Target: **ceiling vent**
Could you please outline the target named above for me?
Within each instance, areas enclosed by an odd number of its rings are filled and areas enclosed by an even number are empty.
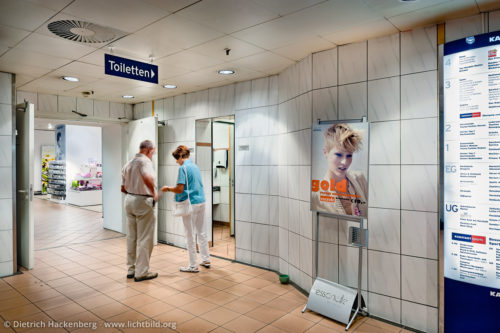
[[[103,43],[110,42],[124,35],[122,32],[115,29],[105,27],[92,23],[75,20],[58,20],[60,21],[55,21],[48,24],[48,28],[51,32],[60,37],[73,41],[83,43]]]

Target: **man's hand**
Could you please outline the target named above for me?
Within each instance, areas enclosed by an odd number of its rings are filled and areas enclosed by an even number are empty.
[[[121,185],[121,192],[127,194],[128,193],[125,188],[124,185]]]

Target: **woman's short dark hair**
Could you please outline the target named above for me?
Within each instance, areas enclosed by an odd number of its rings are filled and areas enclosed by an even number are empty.
[[[188,158],[190,155],[190,151],[188,147],[184,145],[180,145],[172,152],[172,155],[176,161],[177,160],[180,158]]]

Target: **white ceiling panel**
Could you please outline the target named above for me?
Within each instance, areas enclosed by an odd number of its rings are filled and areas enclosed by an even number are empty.
[[[283,57],[268,51],[262,53],[243,58],[232,62],[236,67],[235,69],[238,70],[238,66],[242,66],[249,69],[265,73],[273,74],[279,69],[283,69],[295,63],[289,59]]]
[[[267,9],[282,16],[298,11],[317,4],[328,0],[275,0],[271,1],[267,0],[253,0],[253,2],[257,3]]]
[[[413,11],[409,13],[391,17],[387,19],[400,30],[402,31],[418,27],[436,23],[443,22],[447,19],[452,19],[478,14],[478,10],[474,0],[455,0],[450,2],[446,2],[435,6],[429,7],[419,10]]]
[[[146,2],[152,5],[162,9],[171,13],[175,12],[184,8],[199,1],[200,0],[144,0],[144,2]]]
[[[128,32],[134,32],[169,14],[167,11],[142,1],[130,0],[76,0],[64,10],[64,13],[83,18],[94,23]]]
[[[280,55],[286,58],[298,61],[304,58],[311,53],[333,48],[335,44],[327,40],[320,37],[312,37],[305,40],[302,40],[283,47],[272,50],[273,53]]]
[[[177,52],[183,49],[187,49],[192,47],[222,36],[222,34],[214,30],[207,27],[175,15],[171,15],[130,36],[128,36],[114,43],[117,52],[123,51],[133,53],[142,58],[148,58],[151,54],[157,59]]]
[[[448,2],[455,1],[453,0],[422,0],[411,2],[392,1],[382,0],[366,0],[367,5],[375,11],[385,17],[389,17],[409,13],[413,11],[437,5]]]
[[[43,54],[62,57],[75,60],[94,51],[95,48],[79,43],[70,41],[56,37],[51,37],[35,33],[33,33],[17,45],[19,48],[28,51],[38,52]]]
[[[497,10],[495,9],[500,9],[500,1],[496,0],[476,0],[477,3],[481,12],[488,11]]]
[[[267,9],[263,6],[251,1],[245,0],[204,0],[179,12],[180,15],[193,21],[199,22],[214,29],[228,34],[237,31],[265,22],[278,17],[278,14]]]
[[[178,85],[183,88],[194,87],[204,84],[210,84],[208,83],[218,82],[226,80],[224,76],[217,73],[218,67],[210,67],[212,68],[207,68],[196,72],[192,72],[182,75],[173,78]]]
[[[62,67],[53,72],[53,74],[63,76],[77,76],[82,82],[86,78],[90,79],[91,77],[93,81],[98,79],[102,79],[106,77],[103,66],[98,66],[91,64],[84,63],[75,61]]]
[[[55,11],[24,0],[0,0],[0,22],[5,25],[24,30],[33,31],[39,27],[44,22],[57,13]]]
[[[158,67],[159,73],[159,83],[164,85],[168,83],[175,84],[175,82],[172,82],[171,78],[188,73],[191,71],[190,69],[178,67],[174,65],[169,65],[165,64],[155,63]]]
[[[163,66],[169,66],[169,65],[187,69],[194,71],[216,65],[224,61],[219,60],[200,54],[190,51],[181,51],[181,52],[162,58],[157,61],[157,64]]]
[[[35,77],[29,75],[21,74],[16,74],[15,79],[15,84],[16,88],[20,87],[31,81],[35,79]]]
[[[47,89],[56,90],[57,92],[61,92],[68,91],[75,88],[79,86],[81,82],[76,83],[63,80],[58,76],[54,76],[48,75],[37,79],[27,84],[22,86],[22,90],[29,91],[34,91],[31,89]]]
[[[208,42],[192,48],[189,50],[191,51],[224,61],[233,61],[240,58],[251,55],[266,51],[263,49],[230,36],[225,36]],[[229,55],[226,55],[226,48],[230,49]]]
[[[0,43],[0,55],[1,55],[10,49],[9,48],[7,45]]]
[[[365,24],[360,25],[349,29],[339,31],[322,37],[338,45],[341,45],[354,42],[363,41],[369,39],[392,34],[399,32],[387,19],[381,19],[376,21]]]
[[[27,0],[30,2],[39,6],[42,6],[53,10],[58,12],[65,8],[65,7],[69,4],[74,0]]]
[[[51,71],[50,69],[33,66],[26,64],[14,63],[0,60],[0,71],[18,74],[23,74],[32,76],[39,77]]]
[[[78,59],[78,61],[82,62],[99,66],[104,66],[104,55],[106,52],[102,49],[99,49],[85,56]],[[109,50],[107,53],[110,53]]]
[[[13,47],[18,43],[24,38],[29,35],[30,32],[23,30],[10,27],[4,25],[0,25],[0,44],[10,47]]]
[[[64,58],[42,54],[35,52],[27,51],[17,48],[10,50],[1,57],[0,58],[0,62],[4,62],[23,64],[36,64],[37,67],[49,69],[55,69],[65,65],[71,62],[72,60]]]

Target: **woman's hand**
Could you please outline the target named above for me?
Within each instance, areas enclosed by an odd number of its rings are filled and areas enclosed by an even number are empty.
[[[164,192],[168,192],[169,191],[169,187],[167,186],[163,186],[162,188],[161,186],[161,191]]]

